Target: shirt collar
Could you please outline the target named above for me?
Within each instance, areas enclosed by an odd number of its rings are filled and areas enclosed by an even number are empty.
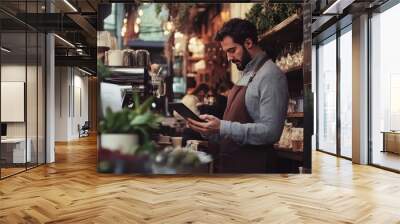
[[[243,71],[243,74],[245,74],[255,70],[259,64],[260,63],[261,63],[263,59],[266,55],[266,53],[262,51],[260,52],[248,63]]]

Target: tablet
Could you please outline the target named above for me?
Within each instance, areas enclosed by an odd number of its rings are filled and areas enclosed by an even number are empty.
[[[180,115],[185,119],[188,120],[186,119],[190,118],[196,121],[202,122],[206,122],[207,121],[203,120],[200,118],[192,111],[182,103],[169,103],[169,106]]]

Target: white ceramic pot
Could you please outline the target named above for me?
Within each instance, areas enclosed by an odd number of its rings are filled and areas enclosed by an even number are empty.
[[[111,151],[115,151],[120,150],[122,154],[134,154],[135,151],[139,145],[139,136],[136,134],[102,134],[101,137],[101,145],[102,149],[110,150]]]

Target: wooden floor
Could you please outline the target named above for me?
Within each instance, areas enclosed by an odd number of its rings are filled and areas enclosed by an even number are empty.
[[[57,163],[40,167],[0,181],[0,223],[173,223],[316,223],[400,223],[400,175],[368,166],[352,165],[350,161],[336,158],[316,151],[313,155],[313,175],[245,175],[209,177],[156,177],[104,175],[96,173],[96,143],[94,138],[86,138],[82,141],[57,145]]]
[[[23,168],[0,168],[1,170],[1,176],[2,178],[5,177],[21,172],[26,170],[25,167]]]
[[[389,152],[383,152],[376,150],[373,155],[373,163],[378,165],[386,167],[397,170],[400,170],[400,154],[397,154]]]

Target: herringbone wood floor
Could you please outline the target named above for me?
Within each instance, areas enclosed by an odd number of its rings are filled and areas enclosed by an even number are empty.
[[[348,161],[317,152],[313,153],[313,175],[244,175],[217,177],[156,177],[104,175],[96,173],[96,139],[92,137],[80,141],[57,145],[57,163],[43,166],[4,180],[0,182],[0,223],[153,223],[308,223],[400,223],[400,175],[375,168],[366,166],[353,165]]]

